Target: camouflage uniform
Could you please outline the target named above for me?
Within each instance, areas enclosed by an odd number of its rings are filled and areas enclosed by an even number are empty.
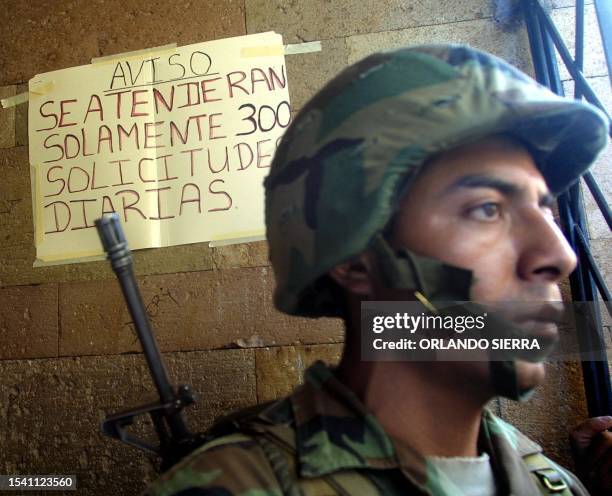
[[[608,122],[602,113],[586,103],[558,97],[510,65],[493,56],[461,45],[424,45],[375,54],[342,71],[304,106],[284,135],[265,182],[267,236],[277,284],[274,299],[276,307],[287,314],[310,316],[340,316],[334,289],[325,276],[331,268],[369,249],[378,257],[383,280],[389,287],[419,290],[428,300],[467,301],[472,272],[446,266],[440,261],[390,249],[383,237],[402,195],[429,156],[495,134],[508,134],[525,144],[552,192],[561,192],[580,177],[607,144]],[[392,440],[354,395],[320,363],[309,369],[304,383],[291,396],[221,423],[213,430],[212,439],[150,487],[148,495],[341,495],[407,494],[460,495],[460,491],[427,460],[409,447]],[[483,410],[479,450],[489,454],[500,493],[521,496],[537,494],[587,495],[579,480],[543,456],[540,447],[488,411]],[[517,385],[513,360],[491,363],[491,378],[498,394],[515,399],[524,397]]]
[[[267,405],[257,413],[245,414],[216,428],[220,431],[236,430],[204,445],[184,461],[162,476],[147,492],[148,496],[192,495],[211,496],[279,496],[284,494],[310,496],[337,495],[434,495],[462,496],[460,490],[422,456],[408,446],[390,438],[354,394],[335,378],[332,371],[320,361],[307,370],[304,384],[287,397]],[[572,475],[542,455],[540,446],[485,408],[482,419],[479,448],[490,455],[500,493],[520,496],[544,494],[570,495],[589,495],[581,483]],[[546,491],[542,482],[544,478],[558,487],[558,491]]]

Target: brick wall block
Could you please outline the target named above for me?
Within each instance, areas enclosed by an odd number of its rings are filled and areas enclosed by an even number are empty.
[[[342,338],[342,325],[339,319],[326,319],[314,320],[287,316],[275,310],[272,303],[273,275],[268,267],[260,267],[148,276],[139,279],[144,302],[161,348],[168,351],[223,348],[228,347],[256,347],[276,345],[327,343],[339,342]],[[62,332],[60,342],[60,355],[78,355],[120,353],[139,349],[117,282],[109,280],[98,282],[65,283],[60,286],[60,315]]]
[[[164,0],[151,0],[145,4],[139,0],[108,0],[103,3],[82,1],[56,0],[51,8],[44,2],[10,2],[4,9],[4,21],[0,27],[0,39],[5,40],[5,48],[0,55],[0,84],[24,83],[36,74],[68,67],[89,64],[92,58],[174,43],[184,45],[245,34],[243,0],[212,0],[205,2],[179,0],[169,3]]]
[[[24,286],[4,288],[0,288],[0,359],[21,358],[54,357],[58,355],[58,287],[54,283],[36,286]]]
[[[270,30],[275,30],[283,35],[285,43],[294,43],[335,38],[363,33],[395,30],[409,27],[440,24],[479,18],[490,17],[492,13],[490,3],[479,0],[466,0],[458,3],[447,0],[435,2],[406,2],[399,0],[380,2],[373,0],[358,1],[354,0],[345,0],[330,2],[323,0],[317,0],[306,2],[297,2],[282,0],[246,0],[246,14],[247,32],[252,33]]]
[[[341,355],[343,344],[334,344],[303,346],[289,346],[262,348],[256,349],[257,393],[259,403],[276,399],[291,393],[294,387],[303,381],[305,369],[317,360],[321,360],[332,365],[337,365]]]
[[[152,463],[145,454],[100,434],[99,425],[105,415],[157,400],[142,355],[71,358],[21,361],[0,361],[0,444],[2,448],[0,459],[0,473],[29,474],[73,473],[77,475],[79,495],[113,494],[138,494],[155,475]],[[190,384],[200,395],[199,402],[185,413],[190,427],[195,432],[204,430],[220,415],[256,403],[253,350],[227,350],[211,352],[177,353],[165,356],[172,381]],[[150,421],[137,423],[133,432],[155,441]]]
[[[15,146],[15,107],[3,108],[0,105],[0,148],[6,148]],[[16,86],[13,85],[9,86],[0,86],[0,99],[4,99],[16,95]]]

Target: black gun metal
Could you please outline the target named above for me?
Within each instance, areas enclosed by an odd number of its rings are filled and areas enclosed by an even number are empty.
[[[108,416],[102,424],[102,432],[125,443],[161,457],[161,470],[166,470],[202,443],[203,435],[190,433],[182,412],[183,408],[195,403],[195,397],[190,387],[182,384],[176,391],[172,386],[151,326],[133,271],[133,258],[121,226],[119,218],[116,214],[108,214],[94,221],[104,249],[119,282],[135,328],[154,384],[157,390],[160,401],[131,409]],[[158,446],[137,438],[127,431],[127,427],[133,424],[135,417],[150,414],[160,441]]]

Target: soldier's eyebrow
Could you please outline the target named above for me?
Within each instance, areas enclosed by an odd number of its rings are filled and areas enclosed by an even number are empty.
[[[505,195],[510,196],[516,196],[521,193],[521,189],[516,185],[512,183],[493,176],[483,175],[468,175],[460,178],[445,189],[444,194],[452,193],[461,188],[490,188],[496,190]]]
[[[509,197],[517,197],[521,196],[525,193],[522,188],[515,184],[493,176],[485,175],[468,175],[460,178],[445,189],[442,194],[444,195],[449,194],[461,188],[490,188],[498,191],[502,194]],[[554,204],[555,198],[550,192],[546,191],[539,194],[539,206],[550,207]]]

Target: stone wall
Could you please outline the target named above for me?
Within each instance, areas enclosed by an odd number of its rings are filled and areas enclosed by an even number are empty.
[[[105,262],[35,268],[27,138],[27,108],[26,104],[0,111],[0,287],[0,474],[77,473],[81,494],[137,494],[154,475],[152,463],[143,454],[100,436],[97,426],[106,413],[151,400],[155,395],[115,279]],[[486,0],[441,1],[311,0],[190,0],[57,0],[53,2],[4,2],[0,27],[0,98],[21,93],[35,74],[88,63],[92,58],[175,42],[179,45],[270,30],[282,33],[285,43],[322,40],[322,52],[286,57],[293,110],[297,110],[325,81],[343,67],[376,50],[423,42],[466,42],[499,55],[532,74],[525,26],[497,22],[493,3]],[[314,321],[287,317],[274,310],[269,296],[274,283],[265,242],[215,248],[196,244],[135,252],[135,264],[146,305],[173,378],[192,385],[203,397],[188,415],[193,428],[204,430],[216,416],[234,409],[287,394],[313,359],[338,360],[343,334],[339,320]],[[569,428],[587,416],[579,366],[570,364],[551,370],[549,381],[528,406],[495,402],[496,410],[538,440],[559,462],[570,463],[566,439]],[[586,73],[610,103],[610,89],[594,25],[593,5],[586,6],[590,36],[586,52]],[[595,213],[591,215],[592,241],[596,253],[608,260],[604,270],[609,271],[609,233]],[[569,0],[553,0],[553,16],[566,36],[572,36],[573,11]],[[601,164],[597,174],[609,193],[612,186],[610,171]]]

